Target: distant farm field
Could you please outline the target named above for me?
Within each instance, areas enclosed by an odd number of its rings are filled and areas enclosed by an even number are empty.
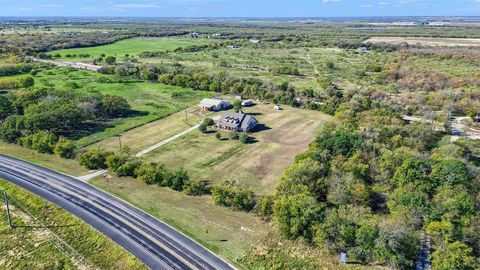
[[[397,44],[406,43],[410,45],[432,46],[445,47],[476,47],[480,46],[480,39],[470,38],[439,38],[417,37],[371,37],[364,42],[369,43],[382,43]]]
[[[128,54],[134,56],[146,51],[164,51],[168,50],[171,51],[179,47],[184,47],[192,45],[201,45],[215,42],[207,39],[181,38],[174,38],[170,37],[168,38],[136,38],[119,41],[112,44],[100,46],[81,48],[59,50],[50,52],[53,54],[60,54],[64,59],[67,54],[73,55],[74,54],[87,54],[93,57],[98,57],[104,54],[107,56],[113,56],[122,57]]]

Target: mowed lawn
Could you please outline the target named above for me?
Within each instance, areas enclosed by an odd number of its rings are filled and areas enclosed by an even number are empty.
[[[275,111],[272,104],[259,104],[253,107],[244,108],[244,112],[254,114],[261,124],[258,131],[250,134],[254,142],[249,144],[243,144],[236,140],[227,139],[231,133],[221,132],[223,139],[217,139],[214,133],[204,134],[196,130],[165,145],[147,154],[143,158],[147,161],[164,163],[167,167],[176,168],[183,166],[189,172],[192,179],[196,181],[207,180],[213,183],[220,183],[227,180],[236,180],[243,186],[253,190],[260,194],[273,194],[275,184],[280,177],[285,167],[291,164],[295,156],[305,150],[314,137],[318,127],[330,118],[321,112],[285,107],[280,111]],[[174,133],[168,130],[177,123],[185,127],[180,117],[176,116],[151,123],[150,129],[159,131],[148,136],[148,140],[158,142]],[[142,127],[129,132],[127,137],[130,142],[141,141],[145,138]],[[112,145],[116,144],[111,140]]]
[[[66,68],[57,68],[55,69],[41,72],[35,77],[36,85],[44,87],[50,87],[88,93],[100,93],[104,95],[116,95],[124,97],[129,103],[134,111],[133,115],[129,117],[116,119],[99,123],[90,130],[82,132],[77,132],[70,137],[77,140],[78,147],[84,147],[99,141],[122,133],[129,130],[170,115],[196,104],[203,98],[213,96],[212,92],[195,91],[191,89],[133,80],[124,82],[111,75],[105,75],[83,70],[74,70]],[[76,84],[78,88],[72,89],[72,84]]]
[[[185,38],[173,37],[167,37],[163,38],[135,38],[123,40],[111,44],[99,46],[80,48],[51,51],[51,55],[60,54],[64,59],[67,54],[73,55],[74,54],[88,54],[92,57],[99,57],[103,54],[107,56],[123,57],[127,54],[131,56],[135,56],[146,51],[172,51],[177,48],[181,47],[185,47],[193,45],[202,45],[216,42],[215,40],[207,39]]]

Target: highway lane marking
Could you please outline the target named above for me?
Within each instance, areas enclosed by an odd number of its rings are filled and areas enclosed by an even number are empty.
[[[83,195],[89,198],[93,195],[103,201],[105,201],[102,197],[106,195],[112,198],[118,202],[115,206],[128,213],[139,218],[142,222],[151,227],[150,231],[154,230],[153,234],[171,241],[182,244],[182,247],[198,257],[208,265],[220,269],[227,267],[231,269],[236,269],[236,268],[208,249],[199,244],[195,241],[166,223],[138,208],[130,203],[123,200],[107,192],[101,190],[87,183],[83,182],[72,176],[53,170],[42,167],[32,163],[0,154],[0,158],[5,160],[13,165],[23,171],[27,167],[40,174],[46,175],[50,178],[56,179],[57,182],[61,182],[68,186],[78,187],[84,185],[83,190],[87,189],[90,190]],[[200,249],[199,253],[190,247],[192,244]],[[163,227],[170,229],[171,232],[165,231]],[[179,239],[176,234],[183,237],[185,239]],[[178,250],[183,253],[186,251]],[[191,259],[193,257],[186,255]],[[142,219],[147,217],[147,220]],[[67,180],[74,180],[72,182]],[[185,242],[186,240],[190,242]]]
[[[160,260],[158,255],[151,252],[152,247],[148,245],[140,245],[139,242],[143,243],[145,242],[137,237],[136,236],[136,240],[130,237],[131,233],[129,233],[123,229],[118,227],[118,224],[111,224],[107,221],[112,220],[104,217],[103,219],[98,217],[98,211],[91,212],[84,209],[91,209],[87,207],[83,208],[82,206],[74,204],[65,197],[67,195],[57,194],[62,192],[56,191],[50,187],[50,189],[43,187],[48,185],[42,182],[39,183],[25,179],[28,176],[19,176],[15,174],[19,172],[15,172],[0,170],[0,172],[4,171],[4,174],[12,176],[24,185],[32,186],[34,189],[53,194],[55,199],[56,200],[60,199],[66,201],[69,205],[83,210],[77,216],[82,219],[81,216],[87,215],[93,218],[102,222],[104,226],[110,227],[111,230],[116,229],[117,234],[122,234],[126,236],[125,240],[138,247],[142,252],[150,254],[156,261],[156,265],[161,265],[165,266],[161,269],[166,269],[165,267],[171,269],[175,269],[172,265],[168,265],[167,262]],[[115,241],[115,237],[110,238]],[[166,258],[166,260],[170,262],[170,259]]]
[[[73,189],[76,187],[70,182],[53,175],[48,175],[38,170],[29,171],[38,178],[41,177],[55,179],[56,182],[60,182],[64,184],[64,188],[68,189],[72,192],[77,193],[83,197],[87,197],[91,200],[95,200],[99,203],[106,206],[108,209],[108,205],[113,205],[127,213],[129,213],[138,220],[133,219],[137,227],[145,226],[145,232],[157,237],[168,243],[175,249],[178,249],[178,252],[173,252],[177,254],[184,254],[184,256],[191,259],[202,267],[212,268],[219,268],[214,265],[189,247],[187,243],[174,236],[169,235],[164,229],[157,226],[148,220],[147,221],[143,220],[144,217],[137,214],[124,206],[117,204],[113,204],[103,199],[101,195],[110,195],[108,194],[97,194],[102,192],[95,189],[93,193],[81,188],[81,193],[77,190]],[[181,244],[182,249],[177,247],[171,242]],[[123,217],[128,219],[127,215],[118,213],[118,215],[122,215]],[[190,252],[198,258],[194,258],[187,253]],[[23,167],[19,168],[16,164],[12,166],[23,170]],[[76,201],[76,196],[75,199],[70,198],[70,201]],[[175,229],[171,228],[174,233],[177,232]],[[160,222],[159,225],[167,225]],[[95,196],[93,199],[90,195]],[[109,211],[114,211],[114,209]],[[112,196],[113,198],[117,198]]]
[[[32,178],[40,181],[48,186],[49,184],[54,190],[56,186],[56,190],[62,191],[66,194],[70,194],[74,198],[81,200],[84,198],[83,201],[85,201],[96,207],[103,212],[108,213],[113,217],[122,222],[141,235],[148,239],[162,248],[167,252],[193,269],[198,269],[189,262],[182,257],[178,256],[178,254],[164,244],[159,241],[130,222],[117,214],[116,214],[111,210],[102,206],[90,199],[82,195],[81,196],[77,193],[71,191],[58,184],[50,182],[46,182],[40,177],[30,172],[24,173],[26,172],[16,170],[15,168],[8,165],[1,165],[5,167],[10,168],[18,173],[23,174]]]

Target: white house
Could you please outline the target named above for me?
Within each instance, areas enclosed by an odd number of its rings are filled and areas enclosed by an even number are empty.
[[[205,110],[216,111],[218,111],[230,108],[231,106],[230,102],[226,100],[219,98],[205,98],[200,102],[199,107]]]

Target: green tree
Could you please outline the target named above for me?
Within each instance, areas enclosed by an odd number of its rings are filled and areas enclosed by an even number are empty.
[[[239,100],[235,100],[233,104],[233,108],[235,111],[239,111],[243,109],[242,108],[241,101]]]
[[[119,117],[123,117],[127,115],[131,112],[130,111],[131,108],[126,99],[122,97],[113,95],[107,95],[102,98],[101,103],[101,109],[103,116],[110,118]]]
[[[114,153],[110,152],[100,148],[92,148],[79,155],[79,158],[80,164],[88,169],[94,170],[95,169],[105,169],[108,167],[106,163],[107,158]]]
[[[10,99],[5,96],[1,95],[0,96],[0,123],[6,118],[9,116],[14,114],[14,108],[12,103]]]
[[[312,239],[314,225],[321,221],[325,206],[324,204],[317,202],[316,198],[310,193],[306,187],[297,187],[299,188],[290,194],[280,195],[275,199],[274,208],[274,216],[279,226],[280,233],[284,236],[290,238],[297,238],[301,236],[305,237],[307,239]]]
[[[447,159],[441,160],[433,164],[432,171],[430,175],[431,180],[435,183],[436,186],[445,185],[452,187],[461,184],[468,184],[471,178],[469,174],[469,171],[465,163],[458,159]]]
[[[111,65],[115,63],[116,62],[116,58],[112,56],[107,56],[105,59],[105,63],[108,63],[106,64]]]
[[[455,243],[450,243],[443,247],[439,248],[432,253],[432,269],[439,270],[472,270],[477,269],[478,265],[477,260],[473,254],[472,249],[465,244],[461,242],[453,242]]]
[[[70,159],[75,157],[75,155],[76,147],[74,142],[65,138],[66,137],[60,137],[58,141],[55,145],[54,150],[55,155],[60,156],[58,157],[66,158]]]

